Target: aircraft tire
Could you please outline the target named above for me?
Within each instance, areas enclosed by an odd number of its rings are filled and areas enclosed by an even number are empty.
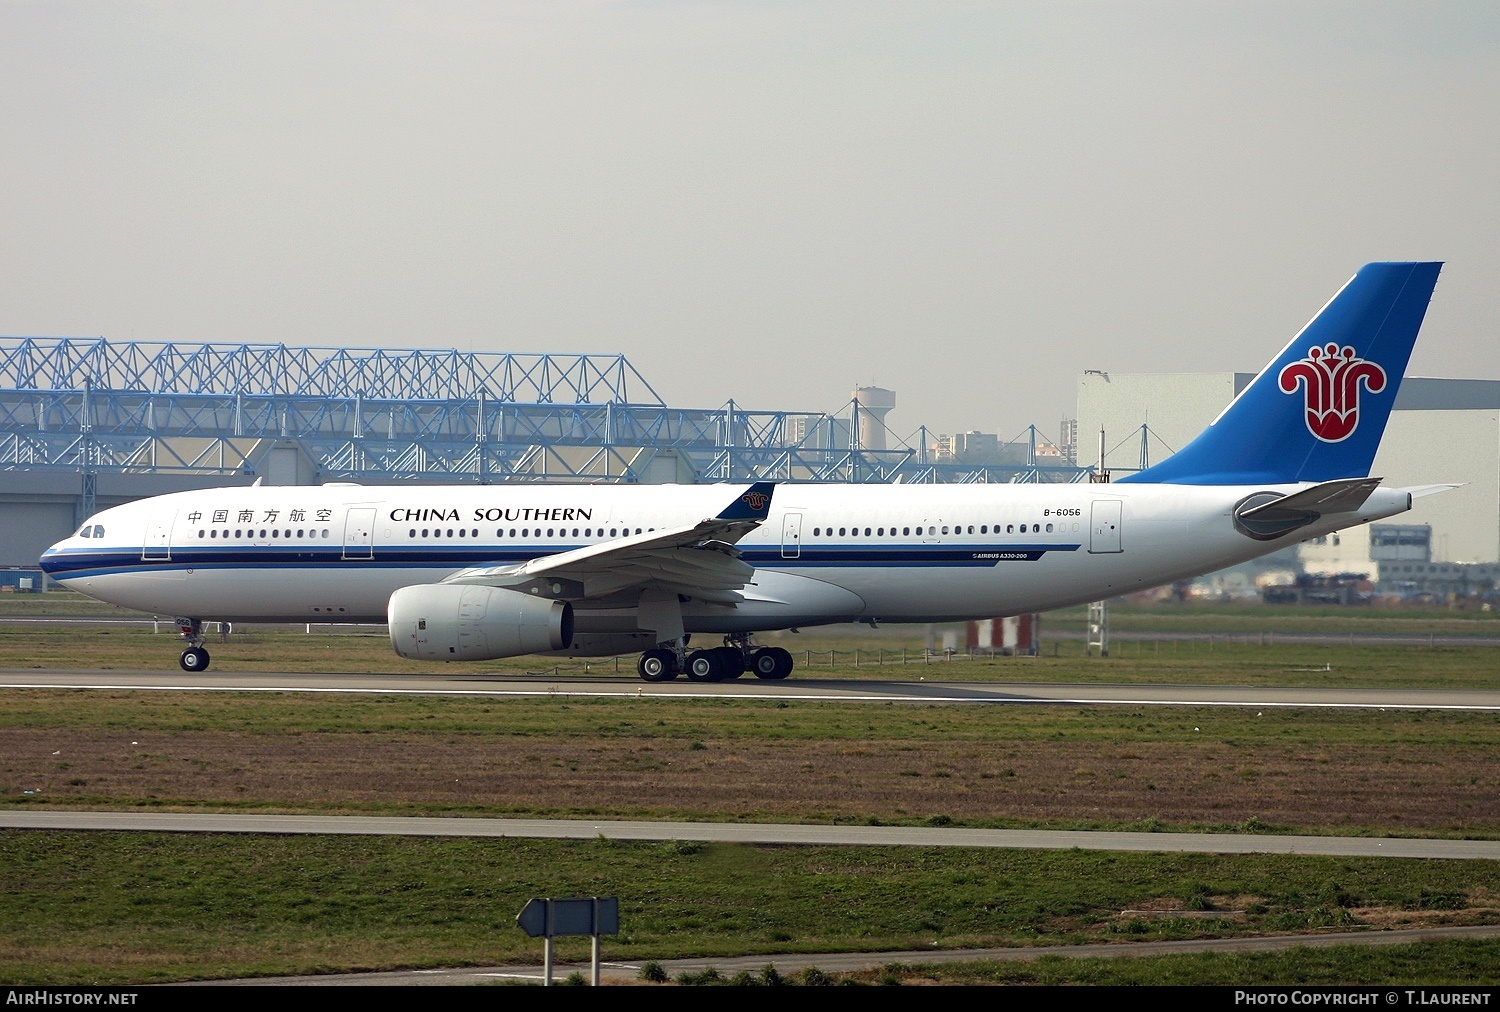
[[[722,660],[724,668],[724,680],[730,680],[741,677],[747,671],[747,661],[744,653],[738,649],[726,646],[715,650]]]
[[[689,680],[699,682],[717,682],[725,677],[724,661],[716,649],[693,651],[687,658],[686,673]]]
[[[751,656],[751,667],[757,678],[768,680],[779,680],[787,678],[793,670],[794,661],[789,651],[779,647],[769,647],[756,650]]]
[[[675,653],[669,650],[657,648],[643,652],[638,661],[638,675],[647,682],[662,682],[674,679],[678,674]]]
[[[210,663],[210,656],[207,650],[199,647],[185,649],[179,659],[180,666],[184,671],[195,673],[207,670]]]

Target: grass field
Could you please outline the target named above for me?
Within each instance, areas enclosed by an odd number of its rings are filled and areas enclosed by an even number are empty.
[[[1232,856],[980,851],[957,849],[789,847],[504,840],[11,832],[0,833],[0,983],[116,983],[365,968],[535,961],[541,946],[514,927],[513,917],[533,895],[620,895],[622,934],[607,940],[607,959],[643,959],[698,955],[968,947],[1207,937],[1334,928],[1483,923],[1500,914],[1500,867],[1494,863]],[[560,943],[560,959],[586,958],[586,939]]]
[[[1042,657],[926,657],[919,633],[911,630],[878,630],[873,634],[843,630],[761,637],[793,651],[800,678],[1101,683],[1159,683],[1312,686],[1494,688],[1500,685],[1500,648],[1436,639],[1433,646],[1413,645],[1279,642],[1242,632],[1213,641],[1151,640],[1114,642],[1111,658],[1085,657],[1082,641],[1045,641]],[[533,656],[440,667],[395,656],[383,631],[339,630],[243,626],[225,642],[209,637],[214,671],[354,672],[463,675],[539,673],[553,678],[614,677],[637,685],[633,657],[587,661]],[[155,635],[149,626],[37,626],[0,623],[0,669],[83,668],[110,670],[174,670],[181,643],[168,623]]]
[[[921,823],[1064,828],[1276,829],[1293,832],[1500,836],[1500,760],[1493,714],[1464,712],[1198,708],[853,705],[720,700],[315,696],[30,690],[9,692],[0,719],[0,804],[53,806],[774,821]]]
[[[0,714],[0,803],[7,806],[710,819],[1500,837],[1500,754],[1493,715],[1405,711],[906,706],[661,700],[514,700],[13,690]],[[395,839],[232,837],[6,831],[0,840],[0,980],[9,983],[114,983],[523,960],[540,955],[511,920],[528,895],[620,894],[627,933],[606,944],[607,959],[1114,941],[1500,921],[1500,878],[1494,862],[1357,861],[1319,858]],[[921,630],[840,630],[776,639],[799,654],[800,678],[1496,688],[1500,651],[1461,642],[1462,634],[1494,635],[1495,618],[1481,613],[1313,614],[1244,609],[1118,610],[1114,625],[1164,637],[1118,643],[1111,659],[1083,658],[1078,641],[1056,643],[1057,656],[920,662]],[[1500,946],[1483,941],[1384,948],[906,968],[855,977],[871,982],[1076,983],[1493,983]],[[246,627],[214,650],[215,670],[434,672],[394,657],[383,635]],[[24,627],[0,623],[0,667],[170,668],[179,649],[173,636],[136,627]],[[1275,643],[1275,632],[1434,633],[1435,647]],[[490,666],[556,685],[585,674],[577,663],[523,658]],[[1167,635],[1220,631],[1236,641],[1181,642]],[[871,667],[870,660],[904,649],[910,662]],[[590,677],[614,678],[610,662],[591,665]],[[1049,615],[1051,629],[1080,619]],[[824,668],[817,652],[842,651]]]
[[[1439,941],[1400,946],[1300,948],[1283,952],[1190,954],[1128,959],[1080,959],[1049,955],[1028,963],[973,962],[915,967],[895,965],[879,971],[853,975],[856,981],[869,984],[934,983],[938,984],[1159,986],[1200,985],[1228,987],[1338,985],[1407,986],[1445,984],[1492,985],[1500,981],[1500,943],[1492,941]]]

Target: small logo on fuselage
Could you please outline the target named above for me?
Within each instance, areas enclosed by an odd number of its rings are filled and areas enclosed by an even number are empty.
[[[1333,443],[1346,439],[1356,430],[1359,420],[1359,400],[1361,383],[1370,393],[1378,393],[1386,387],[1386,371],[1378,364],[1358,357],[1353,347],[1330,343],[1322,347],[1312,346],[1306,358],[1289,364],[1281,370],[1278,380],[1280,388],[1285,394],[1295,394],[1300,383],[1304,389],[1306,427],[1318,440]]]

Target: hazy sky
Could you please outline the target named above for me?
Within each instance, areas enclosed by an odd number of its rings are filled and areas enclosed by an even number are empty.
[[[1375,258],[1448,260],[1411,373],[1500,379],[1500,3],[631,3],[0,3],[0,334],[625,353],[671,404],[834,410],[857,382],[897,389],[892,429],[1017,431],[1033,420],[1050,435],[1073,406],[1079,371],[1256,371],[1360,265]]]

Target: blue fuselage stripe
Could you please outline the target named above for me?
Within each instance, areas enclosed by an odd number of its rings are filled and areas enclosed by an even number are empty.
[[[213,570],[258,569],[387,568],[460,569],[467,567],[517,565],[582,546],[539,546],[508,548],[492,546],[415,547],[377,546],[369,557],[346,557],[343,548],[287,549],[258,546],[247,548],[194,548],[173,547],[170,558],[144,558],[140,547],[98,551],[65,551],[48,553],[40,561],[41,568],[55,580],[123,573],[194,569]],[[991,567],[1007,561],[1036,561],[1049,552],[1074,552],[1079,544],[1025,544],[961,546],[947,545],[866,545],[802,547],[796,556],[785,556],[779,546],[743,550],[742,558],[747,564],[764,569],[829,568]]]

